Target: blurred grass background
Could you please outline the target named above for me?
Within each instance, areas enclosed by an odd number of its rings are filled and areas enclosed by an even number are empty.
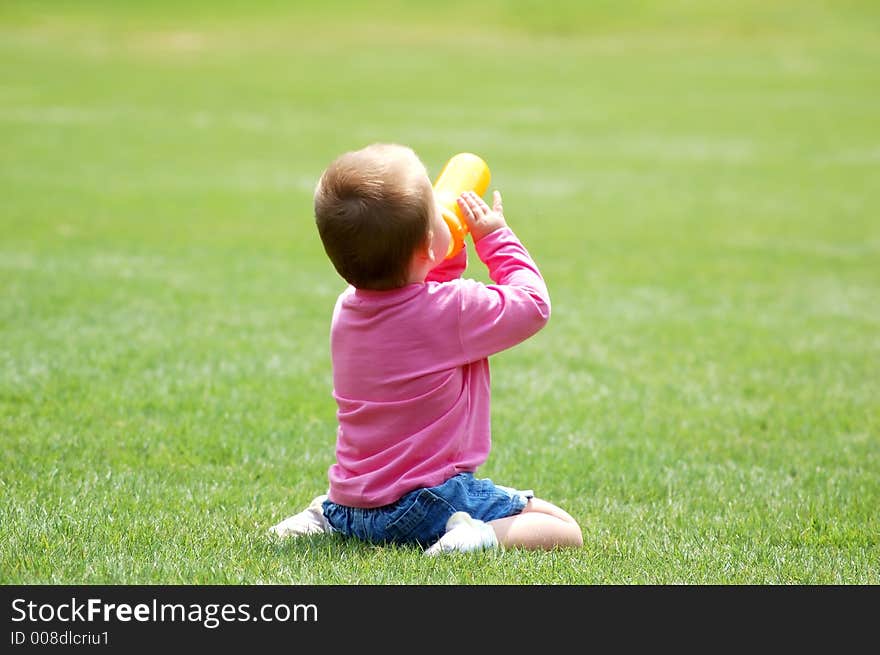
[[[880,8],[868,2],[426,2],[12,2],[0,4],[0,577],[3,583],[878,583],[880,315]],[[477,151],[490,165],[509,219],[547,277],[555,309],[549,326],[533,339],[493,359],[494,451],[481,473],[505,484],[528,487],[569,510],[583,525],[586,547],[579,552],[486,554],[429,562],[413,549],[366,547],[327,537],[275,545],[264,530],[324,490],[335,430],[327,342],[330,310],[341,285],[320,246],[311,215],[311,192],[318,175],[335,155],[373,141],[405,142],[419,153],[434,176],[455,151]],[[468,274],[486,279],[474,257]]]

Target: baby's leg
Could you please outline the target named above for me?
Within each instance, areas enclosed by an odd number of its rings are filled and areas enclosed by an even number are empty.
[[[580,526],[567,512],[549,502],[536,498],[531,498],[520,514],[490,521],[489,525],[493,528],[500,544],[507,548],[542,549],[548,550],[557,547],[580,547],[584,544]]]

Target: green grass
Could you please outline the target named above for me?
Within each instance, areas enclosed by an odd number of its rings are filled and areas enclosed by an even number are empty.
[[[0,583],[619,584],[880,584],[880,13],[875,2],[790,2],[476,3],[297,3],[185,3],[3,2],[0,14]],[[324,166],[339,152],[382,139],[410,144],[435,175],[451,153],[472,149],[488,161],[511,223],[542,267],[554,302],[551,322],[535,338],[492,359],[494,450],[480,474],[536,492],[572,512],[584,529],[585,547],[579,551],[487,553],[435,560],[409,548],[376,548],[323,536],[278,545],[264,531],[325,489],[335,429],[327,345],[330,310],[341,285],[323,253],[311,216],[311,189]],[[486,279],[475,258],[468,274]]]

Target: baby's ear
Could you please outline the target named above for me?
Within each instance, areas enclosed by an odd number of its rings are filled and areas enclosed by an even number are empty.
[[[425,242],[426,256],[430,262],[434,262],[436,259],[433,249],[434,231],[429,229]]]
[[[428,270],[432,269],[436,261],[432,246],[433,238],[433,233],[429,232],[423,243],[416,248],[412,256],[411,267],[414,267],[413,270],[427,269]]]

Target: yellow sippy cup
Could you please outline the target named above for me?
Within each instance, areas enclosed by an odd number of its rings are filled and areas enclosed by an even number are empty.
[[[453,156],[445,165],[434,184],[434,194],[442,215],[449,228],[452,236],[446,258],[448,259],[456,255],[464,246],[464,241],[468,228],[457,202],[457,198],[465,191],[473,191],[481,196],[485,193],[490,183],[491,175],[487,164],[477,155],[470,153],[460,153]]]

